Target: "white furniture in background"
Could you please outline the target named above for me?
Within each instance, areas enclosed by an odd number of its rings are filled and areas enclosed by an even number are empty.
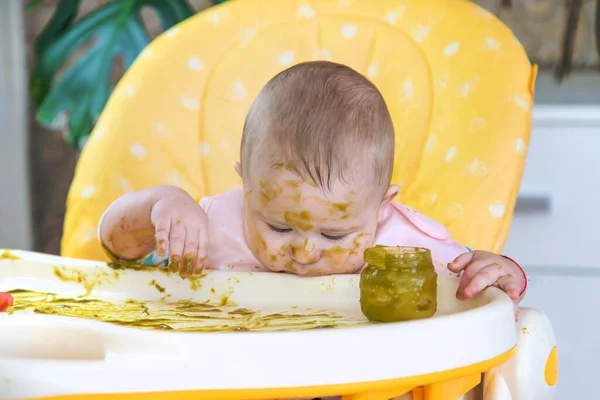
[[[533,129],[527,162],[510,234],[504,252],[512,256],[528,267],[579,267],[600,268],[600,104],[596,106],[537,106],[534,110]]]
[[[28,139],[28,118],[27,107],[28,101],[26,49],[24,34],[23,11],[24,3],[19,0],[1,0],[0,5],[0,242],[3,247],[25,249],[30,249],[32,244],[29,187]]]
[[[547,314],[555,331],[559,357],[559,377],[555,400],[579,399],[584,400],[600,399],[600,388],[597,382],[597,364],[600,357],[600,230],[600,104],[593,106],[535,106],[532,137],[525,172],[510,234],[503,252],[519,261],[529,275],[531,285],[521,306],[541,309]]]
[[[555,333],[559,360],[559,376],[554,400],[591,400],[600,399],[600,387],[598,383],[598,361],[600,357],[600,314],[598,310],[600,303],[600,270],[595,268],[578,268],[574,267],[552,268],[535,267],[527,269],[530,280],[528,293],[521,305],[525,307],[531,307],[543,310],[551,322]]]

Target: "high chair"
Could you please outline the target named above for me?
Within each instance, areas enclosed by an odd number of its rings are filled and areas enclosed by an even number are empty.
[[[537,70],[511,31],[490,13],[467,0],[234,0],[200,13],[159,36],[141,54],[116,87],[82,153],[68,197],[62,249],[64,257],[107,261],[95,234],[101,213],[120,195],[154,185],[169,184],[183,188],[196,198],[226,192],[241,183],[234,170],[245,116],[257,92],[272,76],[295,63],[321,59],[346,64],[367,76],[383,93],[393,118],[396,134],[396,154],[393,181],[401,186],[399,201],[420,211],[447,226],[456,240],[472,248],[501,252],[508,233],[529,143],[533,89]],[[387,399],[412,390],[413,399],[457,399],[479,384],[484,373],[483,397],[487,400],[552,399],[557,378],[557,355],[553,330],[543,312],[522,308],[515,333],[504,295],[489,288],[488,300],[497,307],[508,330],[505,346],[491,357],[473,363],[466,354],[463,366],[414,375],[392,374],[395,379],[344,382],[344,400]],[[186,394],[105,395],[90,398],[123,399],[305,397],[322,395],[327,378],[297,388],[283,383],[248,391],[191,391]],[[494,309],[482,307],[479,314],[469,321],[475,330],[487,316],[494,321]],[[422,365],[416,358],[397,361]]]

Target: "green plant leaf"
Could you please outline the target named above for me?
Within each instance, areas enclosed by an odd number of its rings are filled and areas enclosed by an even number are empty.
[[[151,7],[160,18],[162,28],[166,30],[195,13],[186,0],[114,0],[95,10],[79,20],[75,21],[81,0],[61,0],[55,13],[36,42],[36,62],[31,78],[31,88],[34,99],[39,106],[37,116],[38,122],[45,127],[67,131],[66,140],[71,145],[82,147],[97,118],[106,104],[111,91],[111,75],[115,59],[121,57],[126,70],[131,65],[137,56],[146,46],[150,40],[140,13],[144,7]],[[66,65],[76,53],[82,50],[86,51],[70,65]],[[58,77],[59,71],[63,75]]]
[[[25,8],[25,12],[28,13],[33,13],[43,2],[43,0],[30,0],[27,4]]]
[[[36,60],[39,60],[40,54],[69,29],[70,26],[76,17],[80,2],[80,0],[72,1],[61,1],[56,10],[42,32],[38,37],[35,43]],[[34,101],[39,106],[49,91],[53,76],[56,72],[49,68],[45,64],[38,61],[35,66],[30,78],[30,85]]]

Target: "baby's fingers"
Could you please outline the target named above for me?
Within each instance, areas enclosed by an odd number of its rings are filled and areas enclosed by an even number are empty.
[[[504,274],[499,265],[497,264],[492,264],[483,268],[477,272],[466,286],[460,290],[457,294],[459,298],[472,298],[486,288],[496,283]]]
[[[170,219],[160,219],[160,218],[153,222],[155,229],[155,249],[157,254],[162,257],[166,255],[169,238],[171,222]]]
[[[186,231],[186,236],[185,245],[183,251],[183,255],[184,262],[181,271],[181,276],[184,277],[193,275],[198,252],[199,232],[196,230],[188,228]]]
[[[198,251],[196,262],[194,268],[194,273],[199,274],[204,267],[207,257],[208,239],[206,227],[204,227],[198,231],[199,238]]]
[[[182,271],[182,262],[184,246],[186,238],[186,232],[184,227],[180,220],[173,220],[171,223],[169,238],[169,255],[170,259],[168,269],[174,272]]]
[[[466,268],[462,270],[462,274],[457,291],[457,295],[459,299],[464,298],[463,293],[465,288],[469,285],[473,278],[477,273],[488,265],[489,265],[489,261],[482,259],[477,259],[469,264]]]
[[[520,290],[519,285],[516,279],[512,275],[508,274],[499,278],[497,282],[498,287],[508,294],[512,300],[518,300],[520,294]]]
[[[463,270],[473,262],[475,256],[475,252],[469,252],[459,255],[455,260],[448,264],[448,269],[454,273],[458,273]]]

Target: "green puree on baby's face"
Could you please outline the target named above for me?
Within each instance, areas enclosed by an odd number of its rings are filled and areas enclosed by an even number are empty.
[[[393,322],[427,318],[433,316],[437,309],[437,275],[433,266],[431,253],[428,249],[412,247],[397,247],[377,246],[365,250],[365,262],[369,265],[361,272],[360,283],[360,302],[362,312],[369,320],[379,322]]]

